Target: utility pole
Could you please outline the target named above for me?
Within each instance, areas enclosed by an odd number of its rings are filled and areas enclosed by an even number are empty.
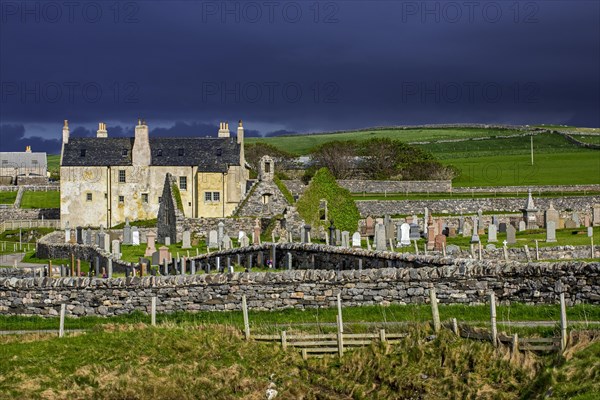
[[[534,163],[534,159],[533,146],[533,132],[531,135],[531,164],[533,167]]]

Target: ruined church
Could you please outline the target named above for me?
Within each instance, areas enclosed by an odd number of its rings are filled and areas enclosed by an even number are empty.
[[[210,217],[214,218],[230,216],[246,194],[249,173],[244,154],[244,128],[240,120],[237,130],[237,137],[231,137],[228,123],[221,122],[217,137],[150,137],[148,125],[139,119],[134,137],[109,137],[105,124],[100,122],[96,137],[70,137],[68,123],[65,119],[62,134],[62,145],[60,170],[61,216],[61,226],[112,227],[126,221],[148,220],[157,218],[167,174],[171,176],[181,202],[178,206],[187,218]]]

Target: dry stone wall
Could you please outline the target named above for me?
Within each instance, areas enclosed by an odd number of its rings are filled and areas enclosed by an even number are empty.
[[[480,304],[485,302],[489,291],[494,291],[500,303],[516,302],[532,304],[556,303],[560,293],[565,293],[569,304],[585,303],[600,304],[600,264],[573,261],[553,263],[512,263],[407,255],[392,253],[375,253],[348,250],[346,256],[371,258],[381,264],[381,268],[343,270],[313,269],[290,270],[277,273],[256,273],[206,274],[106,279],[86,278],[32,278],[0,277],[0,314],[57,316],[60,304],[67,303],[67,313],[74,316],[93,315],[119,315],[137,310],[149,312],[152,297],[157,296],[158,312],[193,311],[211,311],[241,309],[241,295],[246,294],[249,307],[254,310],[299,309],[334,306],[338,292],[346,306],[427,303],[428,289],[435,286],[440,303]],[[290,244],[278,246],[281,250],[326,253],[331,258],[339,249],[307,245]],[[197,258],[198,263],[217,256],[224,257],[226,253],[221,253]],[[268,246],[254,249],[268,251]],[[391,262],[394,267],[386,267]]]

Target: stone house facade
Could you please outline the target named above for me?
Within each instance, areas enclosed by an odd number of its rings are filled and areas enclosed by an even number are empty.
[[[245,195],[249,176],[244,153],[244,130],[241,120],[237,129],[237,138],[231,137],[227,123],[221,123],[217,137],[150,137],[148,125],[139,119],[134,137],[108,137],[105,123],[100,123],[96,138],[70,138],[68,123],[64,123],[60,173],[61,211],[61,225],[78,226],[111,227],[124,222],[157,218],[162,197],[166,177],[169,173],[177,186],[181,201],[180,207],[186,217],[193,218],[230,216]]]

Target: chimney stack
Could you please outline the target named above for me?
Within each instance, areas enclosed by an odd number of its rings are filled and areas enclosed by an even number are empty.
[[[135,134],[134,143],[132,151],[132,164],[136,166],[149,166],[151,163],[151,151],[149,143],[149,129],[145,121],[146,120],[138,119],[138,124],[135,128]]]
[[[228,123],[226,122],[221,122],[220,124],[220,128],[218,132],[218,137],[222,138],[226,138],[230,137],[230,133]]]
[[[62,164],[62,160],[64,151],[64,147],[69,141],[70,132],[69,131],[68,120],[64,120],[64,123],[62,133],[62,137],[61,156],[61,166]]]
[[[97,131],[97,138],[105,138],[109,135],[107,135],[106,124],[102,122],[100,122],[99,125],[99,127]]]

